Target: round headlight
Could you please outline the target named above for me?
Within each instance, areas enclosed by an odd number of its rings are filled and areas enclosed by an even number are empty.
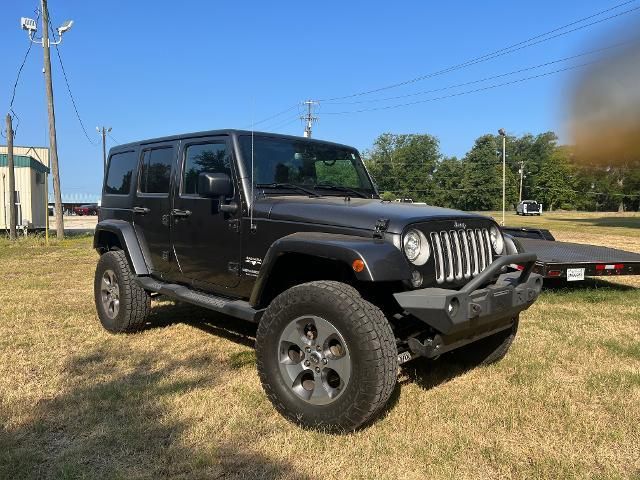
[[[403,240],[403,250],[408,260],[415,265],[423,265],[428,259],[430,255],[430,248],[427,240],[423,233],[418,230],[412,229],[405,234]]]
[[[493,248],[495,252],[499,255],[503,253],[504,247],[504,240],[502,235],[498,227],[492,226],[490,229],[490,237]]]

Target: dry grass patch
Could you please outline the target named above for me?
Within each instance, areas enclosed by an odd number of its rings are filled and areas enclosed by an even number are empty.
[[[0,478],[314,478],[321,474],[330,478],[628,478],[640,475],[640,285],[636,278],[588,282],[586,286],[546,290],[535,306],[523,315],[519,334],[509,355],[497,365],[468,371],[445,360],[412,362],[402,370],[398,388],[384,417],[362,431],[340,436],[302,430],[281,419],[263,395],[255,370],[255,356],[252,345],[256,327],[173,302],[155,302],[150,327],[136,335],[112,336],[102,330],[95,316],[92,295],[93,270],[97,259],[89,238],[77,238],[46,247],[33,239],[13,246],[0,242]],[[639,238],[622,227],[610,227],[626,238]]]

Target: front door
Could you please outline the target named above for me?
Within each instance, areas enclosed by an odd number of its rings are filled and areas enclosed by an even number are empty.
[[[137,188],[135,201],[133,205],[134,223],[137,235],[144,247],[151,262],[152,272],[162,278],[167,278],[171,268],[170,219],[171,207],[170,196],[172,167],[175,162],[177,148],[173,143],[155,145],[141,150]]]
[[[181,166],[176,191],[172,231],[172,240],[180,270],[186,279],[214,290],[219,290],[236,286],[240,279],[239,275],[241,246],[238,217],[240,213],[232,215],[220,211],[221,199],[201,197],[198,192],[198,178],[201,173],[224,173],[234,179],[231,150],[228,137],[220,136],[183,141],[179,158]],[[239,197],[237,190],[234,195],[221,201],[229,202]]]

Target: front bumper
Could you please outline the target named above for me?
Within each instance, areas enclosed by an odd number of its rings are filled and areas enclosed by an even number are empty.
[[[457,338],[475,339],[508,327],[519,313],[531,306],[538,296],[542,287],[542,276],[531,273],[536,261],[536,255],[530,252],[500,257],[463,287],[459,291],[439,288],[428,288],[398,293],[393,295],[402,308],[437,331],[443,337],[448,337],[455,343]],[[521,265],[525,268],[521,271],[500,274],[502,268],[512,264]]]

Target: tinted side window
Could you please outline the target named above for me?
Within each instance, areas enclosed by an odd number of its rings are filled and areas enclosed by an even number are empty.
[[[231,177],[230,160],[225,143],[206,143],[208,144],[189,145],[186,150],[183,177],[182,194],[187,195],[193,195],[198,194],[197,188],[198,184],[198,177],[200,173],[226,173]]]
[[[169,147],[148,150],[144,150],[140,173],[139,186],[140,193],[169,193],[171,167],[173,156],[173,148]]]
[[[126,152],[112,155],[110,159],[104,190],[105,194],[127,195],[130,191],[132,174],[136,165],[136,157],[135,152]]]

